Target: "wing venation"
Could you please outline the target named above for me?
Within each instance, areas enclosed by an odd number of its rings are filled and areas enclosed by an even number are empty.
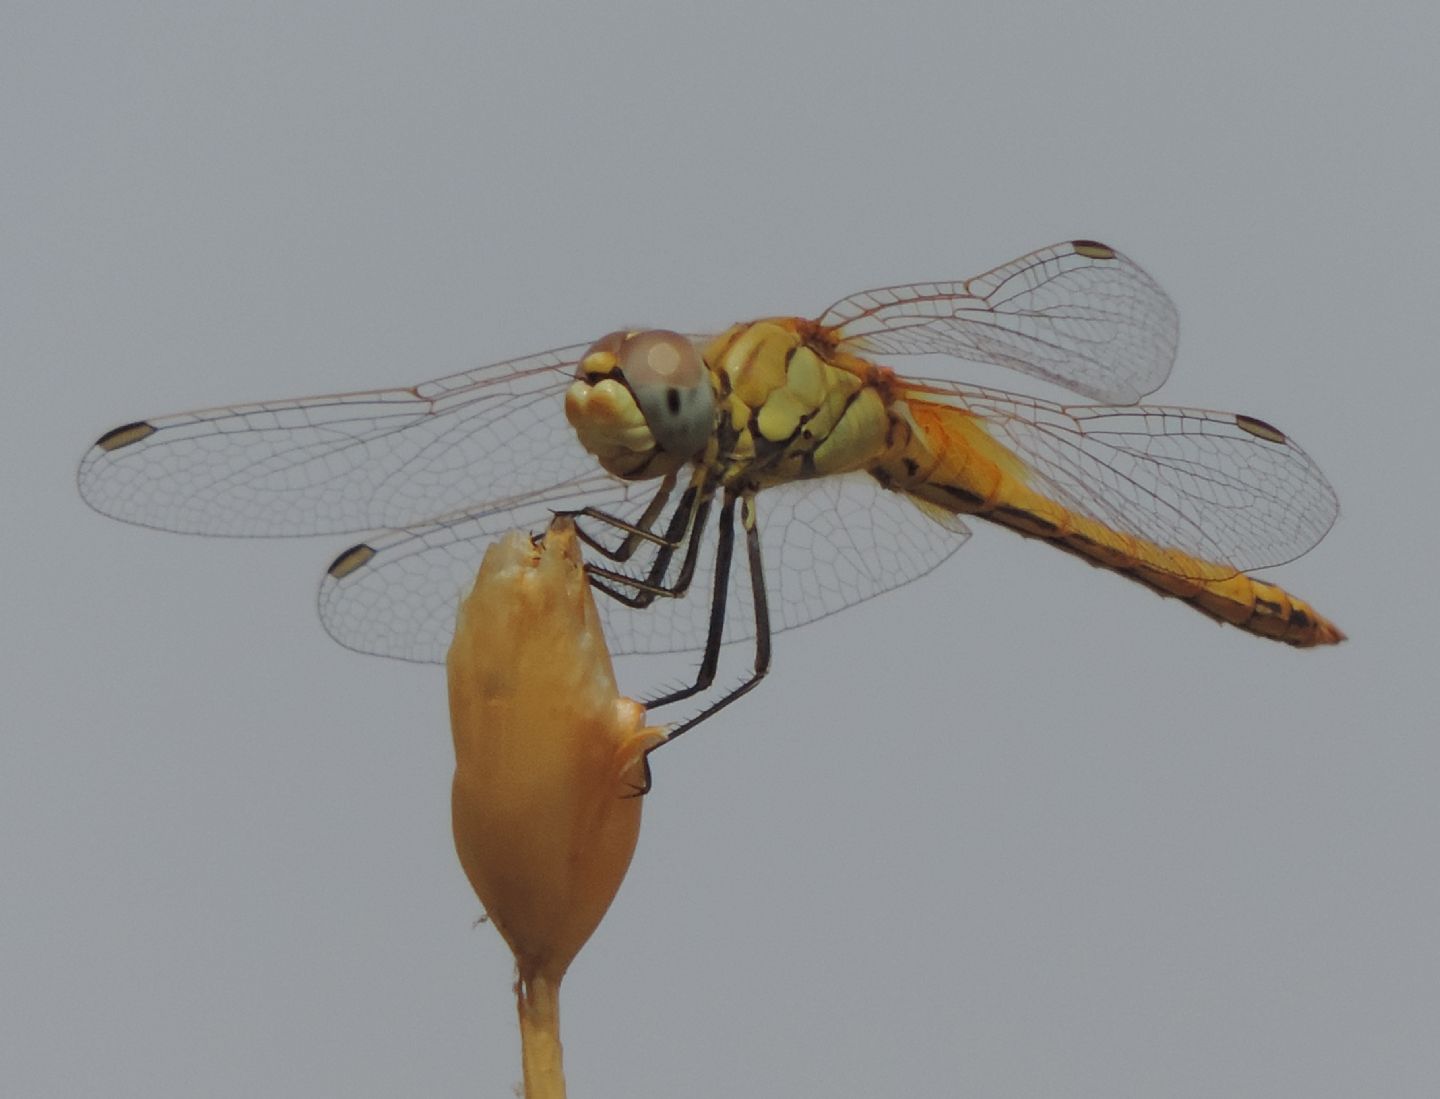
[[[1119,531],[1209,563],[1245,571],[1281,564],[1302,555],[1322,539],[1339,514],[1336,494],[1310,456],[1289,436],[1253,417],[1199,409],[1158,406],[1064,406],[1034,398],[934,379],[913,380],[906,399],[959,409],[979,417],[990,435],[1018,456],[1028,473],[1029,487],[1070,510]]]
[[[1147,273],[1121,253],[1097,242],[1076,240],[1040,249],[971,279],[884,287],[857,293],[832,305],[818,320],[848,348],[867,355],[939,354],[1012,368],[1106,403],[1130,404],[1158,388],[1170,374],[1178,347],[1179,317],[1173,302]]]

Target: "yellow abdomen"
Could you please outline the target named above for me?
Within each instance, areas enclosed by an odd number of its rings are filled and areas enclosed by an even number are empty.
[[[1021,460],[990,436],[977,416],[958,407],[914,401],[904,405],[917,434],[901,456],[885,463],[881,478],[921,500],[954,513],[972,514],[1003,525],[1024,535],[1045,540],[1096,565],[1120,573],[1164,595],[1185,600],[1201,612],[1252,633],[1301,647],[1336,643],[1346,636],[1305,602],[1275,586],[1253,578],[1224,563],[1206,561],[1111,528],[1091,518],[1073,512],[1028,487]]]

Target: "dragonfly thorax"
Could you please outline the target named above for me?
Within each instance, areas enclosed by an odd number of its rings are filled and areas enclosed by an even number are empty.
[[[726,406],[720,424],[732,430],[724,441],[725,484],[760,487],[870,468],[898,443],[888,406],[889,373],[866,361],[841,355],[812,322],[794,317],[775,317],[738,325],[717,336],[705,349],[704,358],[719,379]]]
[[[566,394],[566,415],[583,446],[611,473],[630,481],[666,475],[698,456],[713,436],[716,412],[711,376],[693,343],[678,333],[663,330],[615,331],[595,343],[580,361],[575,381]]]

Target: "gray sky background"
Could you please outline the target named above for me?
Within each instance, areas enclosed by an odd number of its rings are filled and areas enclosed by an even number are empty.
[[[1321,548],[1272,575],[1350,631],[1339,650],[1301,653],[1250,638],[1050,550],[989,528],[926,580],[780,639],[765,687],[660,757],[637,858],[614,909],[567,979],[563,1039],[576,1096],[1433,1096],[1440,1087],[1436,731],[1436,264],[1440,16],[1432,4],[789,5],[734,3],[700,13],[666,5],[69,5],[8,3],[0,52],[0,291],[9,428],[0,440],[6,519],[0,535],[0,1091],[16,1096],[507,1096],[520,1074],[509,957],[463,880],[448,835],[450,748],[443,671],[353,655],[328,640],[312,609],[318,576],[347,539],[228,541],[167,536],[101,519],[76,496],[74,464],[100,431],[134,418],[218,403],[415,382],[638,323],[693,331],[773,312],[813,313],[844,293],[891,282],[970,275],[1053,240],[1095,236],[1143,263],[1181,306],[1181,358],[1158,400],[1248,411],[1295,434],[1335,483],[1343,516]]]

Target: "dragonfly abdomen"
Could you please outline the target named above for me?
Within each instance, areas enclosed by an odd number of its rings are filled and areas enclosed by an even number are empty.
[[[1202,612],[1222,623],[1229,623],[1254,634],[1303,648],[1339,643],[1346,635],[1305,601],[1278,587],[1240,572],[1224,580],[1190,581],[1141,568],[1132,570],[1118,570],[1163,595],[1170,595],[1183,599]],[[1195,591],[1183,590],[1193,586]]]
[[[1345,635],[1306,602],[1280,588],[1247,575],[1226,564],[1210,562],[1112,528],[1092,518],[1075,513],[1026,485],[1023,462],[988,434],[975,416],[952,406],[907,401],[905,406],[916,429],[904,453],[875,471],[883,482],[953,513],[970,514],[1004,526],[1025,536],[1042,539],[1101,568],[1119,573],[1165,596],[1181,599],[1208,616],[1252,633],[1299,647],[1338,643]]]

